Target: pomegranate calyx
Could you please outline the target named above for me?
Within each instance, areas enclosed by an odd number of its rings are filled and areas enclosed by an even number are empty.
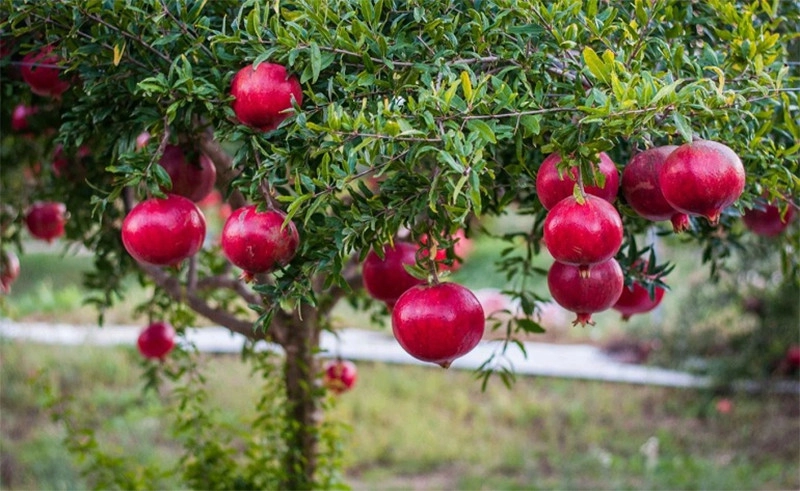
[[[452,362],[452,360],[448,360],[440,363],[439,364],[442,368],[447,369],[451,366]]]
[[[591,318],[591,313],[577,313],[577,317],[572,323],[573,327],[579,324],[584,328],[587,324],[594,327],[595,323]]]
[[[681,233],[687,231],[690,227],[690,223],[688,215],[681,213],[675,213],[670,219],[673,226],[674,233]]]

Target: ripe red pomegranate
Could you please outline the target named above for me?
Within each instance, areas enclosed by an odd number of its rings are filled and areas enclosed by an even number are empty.
[[[36,52],[28,53],[23,59],[20,71],[23,79],[30,87],[32,92],[41,96],[58,97],[70,87],[69,83],[64,81],[59,78],[62,70],[59,66],[61,63],[61,58],[56,54],[52,53],[54,47],[48,46]]]
[[[473,246],[472,241],[466,237],[464,230],[460,229],[451,237],[453,241],[453,251],[456,257],[450,265],[445,264],[447,257],[447,250],[439,248],[436,252],[436,261],[442,269],[455,272],[461,267],[465,258],[471,251]],[[427,258],[428,250],[427,252],[428,236],[424,235],[420,239],[421,254]]]
[[[775,237],[781,234],[790,224],[795,214],[794,206],[790,205],[787,210],[786,214],[782,218],[780,208],[772,204],[762,204],[763,209],[747,209],[742,217],[745,226],[752,232],[758,235],[769,237]]]
[[[296,253],[299,246],[299,235],[294,223],[289,221],[284,228],[285,213],[275,210],[257,211],[256,204],[236,209],[225,222],[221,235],[221,245],[224,254],[233,264],[244,270],[244,278],[250,280],[254,274],[267,272],[278,266],[283,266],[289,263]]]
[[[155,265],[170,266],[175,265],[198,252],[202,246],[206,231],[205,217],[193,202],[181,196],[169,194],[164,198],[151,198],[137,204],[125,218],[122,227],[122,241],[128,253],[138,261]]]
[[[37,108],[32,106],[28,106],[24,104],[19,104],[13,109],[11,120],[11,128],[13,131],[20,132],[29,128],[29,122],[28,118],[38,112]]]
[[[689,226],[688,216],[676,210],[667,202],[662,193],[659,182],[660,169],[668,156],[675,150],[677,146],[668,145],[660,147],[655,147],[635,155],[622,171],[621,188],[627,202],[637,214],[651,221],[672,220],[673,230],[677,233],[687,230]]]
[[[327,362],[324,367],[323,385],[329,390],[337,394],[340,394],[349,390],[353,387],[357,379],[357,369],[355,364],[348,360],[336,359]]]
[[[411,275],[405,270],[404,265],[412,265],[416,264],[417,245],[406,242],[396,241],[393,247],[387,244],[383,249],[384,259],[380,258],[374,251],[370,251],[364,261],[362,271],[363,283],[369,295],[390,305],[395,303],[403,293],[412,287],[424,282]]]
[[[175,347],[175,329],[167,322],[155,322],[146,327],[140,334],[137,340],[137,345],[140,352],[144,357],[152,359],[162,359]]]
[[[66,207],[63,203],[57,202],[36,202],[30,207],[25,219],[29,232],[33,237],[50,242],[64,235],[66,218]]]
[[[654,292],[655,296],[651,298],[647,289],[635,281],[632,285],[623,288],[621,296],[613,306],[613,308],[622,314],[622,319],[626,321],[633,315],[649,312],[656,308],[662,300],[665,293],[665,289],[661,287],[656,287]]]
[[[786,363],[790,371],[796,370],[800,368],[800,345],[791,345],[787,350],[785,357]]]
[[[169,192],[183,196],[195,202],[202,201],[212,190],[216,180],[216,169],[212,161],[204,154],[197,152],[190,154],[187,160],[187,155],[180,146],[172,145],[166,145],[159,163],[167,172],[171,178],[172,186]]]
[[[624,285],[624,275],[618,262],[613,258],[604,262],[589,266],[589,275],[583,275],[578,267],[558,262],[554,262],[548,273],[547,279],[549,290],[554,300],[564,308],[577,314],[577,318],[572,324],[594,325],[590,315],[611,308],[621,296]]]
[[[60,177],[64,175],[75,177],[84,175],[86,170],[80,162],[91,155],[91,150],[86,146],[81,146],[74,155],[74,159],[70,159],[65,153],[62,145],[58,144],[54,150],[53,159],[51,166],[53,173],[56,177]]]
[[[551,209],[564,198],[572,195],[577,177],[577,168],[571,168],[566,175],[560,176],[556,166],[562,160],[559,154],[554,153],[549,155],[542,163],[536,177],[536,191],[540,201],[547,211]],[[598,167],[606,179],[603,187],[587,185],[583,186],[586,193],[599,197],[609,202],[614,202],[619,186],[619,175],[614,163],[606,153],[600,152]]]
[[[407,290],[397,301],[392,312],[392,325],[394,336],[404,350],[417,359],[438,364],[447,369],[453,361],[471,351],[478,343],[483,335],[485,324],[484,312],[480,303],[476,297],[469,289],[454,283],[441,283],[432,285],[417,285]]]
[[[303,98],[301,86],[297,78],[287,74],[285,66],[266,62],[262,62],[254,69],[252,65],[242,68],[232,79],[231,94],[235,99],[232,104],[233,109],[239,121],[244,124],[258,129],[265,132],[274,130],[289,116],[293,99],[301,106]]]
[[[665,199],[676,210],[687,214],[705,216],[713,224],[717,223],[722,210],[736,201],[743,191],[745,183],[745,170],[739,157],[726,145],[714,141],[696,140],[679,147],[671,153],[664,162],[659,173],[659,183]]]
[[[0,252],[0,293],[8,294],[12,283],[18,278],[20,271],[20,265],[18,257],[10,250]]]
[[[572,196],[565,198],[549,211],[544,223],[544,243],[555,260],[571,265],[582,266],[585,272],[585,266],[603,262],[613,257],[621,247],[623,236],[622,218],[611,203],[594,195],[586,195],[584,203],[580,203]]]

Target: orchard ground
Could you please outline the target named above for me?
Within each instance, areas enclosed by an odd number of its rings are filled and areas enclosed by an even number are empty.
[[[513,391],[494,378],[484,392],[471,372],[358,361],[359,378],[353,390],[335,399],[329,418],[342,421],[346,481],[355,488],[451,489],[456,488],[621,488],[792,489],[800,488],[800,405],[796,395],[752,395],[519,376]],[[51,421],[45,402],[54,394],[80,414],[83,422],[97,428],[99,441],[113,455],[123,456],[133,465],[179,459],[179,447],[169,439],[170,418],[154,392],[142,395],[141,359],[134,347],[53,347],[6,340],[0,343],[2,359],[2,488],[7,489],[72,489],[86,487],[79,466],[63,445],[64,427]],[[23,273],[4,302],[5,313],[15,319],[89,324],[97,320],[94,310],[81,304],[86,294],[80,285],[80,273],[91,265],[89,255],[59,254],[63,246],[38,247],[21,258]],[[677,268],[668,278],[675,286],[658,311],[621,324],[615,311],[598,315],[595,328],[570,328],[569,317],[535,340],[562,343],[590,343],[601,345],[623,338],[645,343],[675,329],[694,287],[708,279],[697,257],[679,247],[664,246]],[[260,387],[236,355],[207,355],[210,398],[224,424],[238,427],[257,417],[253,405]],[[499,244],[483,237],[455,278],[471,288],[502,288],[504,279],[492,271]],[[748,329],[747,323],[725,311],[697,313],[697,329],[722,325],[731,333]],[[149,294],[132,283],[130,300],[107,314],[107,324],[145,322],[135,317],[133,306]],[[382,327],[344,306],[336,311],[337,326],[389,330],[385,317]],[[687,357],[673,364],[697,363],[697,358]],[[164,489],[176,485],[164,477]],[[653,352],[660,364],[666,357]]]

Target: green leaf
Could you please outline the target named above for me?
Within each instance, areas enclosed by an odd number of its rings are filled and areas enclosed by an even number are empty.
[[[688,118],[677,112],[673,112],[672,116],[673,121],[675,124],[676,128],[687,143],[692,143],[692,130],[691,125]]]
[[[583,57],[587,67],[592,75],[596,78],[608,84],[610,74],[610,70],[603,62],[591,47],[586,47],[583,51]]]
[[[462,89],[464,93],[465,99],[469,105],[471,104],[473,99],[473,90],[470,77],[468,72],[462,70],[460,77]]]
[[[321,69],[321,62],[322,58],[321,53],[319,47],[316,42],[311,42],[309,49],[310,51],[310,61],[312,73],[312,82],[317,82]]]
[[[468,122],[467,126],[470,130],[478,132],[488,143],[496,144],[497,142],[495,134],[491,127],[486,123],[480,120],[474,119]]]

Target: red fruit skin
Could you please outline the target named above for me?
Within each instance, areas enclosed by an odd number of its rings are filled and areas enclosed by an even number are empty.
[[[10,288],[14,281],[18,278],[20,271],[20,265],[18,257],[11,251],[3,251],[0,255],[0,293],[6,294],[10,292]]]
[[[547,279],[549,290],[554,300],[562,307],[577,314],[577,318],[572,324],[593,325],[591,314],[607,310],[615,304],[622,294],[624,283],[624,275],[618,262],[614,258],[609,260],[589,267],[589,276],[584,276],[578,267],[555,261],[548,272]]]
[[[300,106],[303,100],[302,89],[297,78],[293,76],[289,76],[284,66],[267,62],[263,62],[255,69],[250,65],[240,70],[232,79],[231,94],[234,98],[232,107],[238,119],[241,123],[258,129],[265,132],[274,130],[289,116],[293,98]]]
[[[355,364],[347,360],[331,360],[326,363],[324,367],[323,385],[334,393],[339,394],[350,390],[356,382],[357,378],[357,369]]]
[[[213,190],[216,179],[216,169],[212,161],[204,154],[198,152],[196,161],[190,163],[186,159],[186,155],[181,147],[174,145],[166,145],[159,163],[167,172],[171,178],[172,186],[169,192],[183,196],[195,202],[199,202]]]
[[[573,265],[589,265],[603,262],[613,257],[621,247],[623,236],[622,220],[615,208],[608,201],[588,194],[583,205],[571,195],[557,204],[546,216],[544,224],[544,242],[552,257],[562,263]]]
[[[424,282],[411,275],[405,270],[404,265],[415,265],[418,246],[411,243],[396,241],[393,248],[388,244],[383,247],[384,259],[380,258],[374,251],[370,251],[363,264],[362,271],[362,277],[363,283],[369,295],[378,300],[391,304],[395,303],[404,292],[411,288]]]
[[[168,322],[157,322],[149,325],[141,332],[137,340],[137,346],[140,353],[145,357],[151,359],[162,359],[175,347],[175,330]]]
[[[270,210],[258,213],[256,205],[249,205],[233,211],[226,221],[221,234],[221,242],[223,253],[232,263],[245,271],[246,275],[269,272],[277,266],[284,266],[289,263],[296,253],[300,243],[299,235],[294,223],[290,221],[283,227],[286,216],[282,211]]]
[[[768,237],[775,237],[781,235],[791,222],[795,214],[794,208],[790,205],[784,217],[782,219],[780,208],[772,204],[767,204],[761,209],[747,209],[743,215],[742,219],[746,227],[752,232],[758,235]]]
[[[727,146],[714,141],[696,140],[679,147],[670,154],[664,162],[659,173],[659,183],[665,199],[676,210],[686,214],[704,216],[713,224],[717,223],[722,210],[736,201],[743,191],[745,183],[745,170],[739,157]]]
[[[35,107],[19,104],[13,109],[11,120],[11,127],[13,131],[20,132],[29,128],[29,124],[28,117],[37,113],[38,109]]]
[[[176,265],[199,251],[202,246],[206,232],[206,221],[202,213],[194,203],[186,198],[178,195],[168,194],[166,198],[152,198],[141,202],[135,206],[122,222],[122,241],[128,253],[138,261],[155,265],[168,266]]]
[[[560,155],[555,153],[549,155],[542,163],[536,177],[536,191],[540,201],[547,211],[551,209],[562,200],[567,197],[573,195],[574,186],[577,178],[577,169],[572,168],[567,176],[560,177],[556,166],[562,160]],[[607,177],[603,187],[586,185],[584,187],[585,192],[611,202],[615,200],[619,186],[619,174],[614,163],[606,153],[602,152],[599,155],[599,171]]]
[[[57,238],[63,236],[65,231],[64,227],[66,220],[66,207],[63,203],[55,202],[36,202],[30,208],[25,218],[27,227],[31,235],[36,238],[50,242]]]
[[[477,346],[484,333],[485,321],[483,309],[478,299],[469,289],[454,283],[440,283],[433,285],[418,285],[409,289],[399,298],[392,311],[392,322],[393,334],[403,349],[416,359],[437,364],[447,369],[454,360],[468,353]]]
[[[800,368],[800,346],[794,345],[788,348],[786,355],[786,361],[790,369],[792,370]]]
[[[665,293],[665,289],[660,287],[655,288],[655,296],[651,300],[648,290],[638,283],[634,283],[629,287],[624,287],[620,297],[612,308],[622,313],[622,319],[628,321],[632,315],[649,312],[656,308],[662,300]]]
[[[135,147],[136,151],[139,151],[146,147],[151,137],[150,133],[146,131],[142,131],[136,138],[135,143]]]
[[[32,92],[40,96],[53,97],[58,97],[70,87],[69,83],[59,79],[62,69],[54,67],[60,64],[61,60],[59,56],[52,53],[53,47],[47,46],[39,51],[30,53],[23,58],[20,72],[23,79],[30,87]]]

